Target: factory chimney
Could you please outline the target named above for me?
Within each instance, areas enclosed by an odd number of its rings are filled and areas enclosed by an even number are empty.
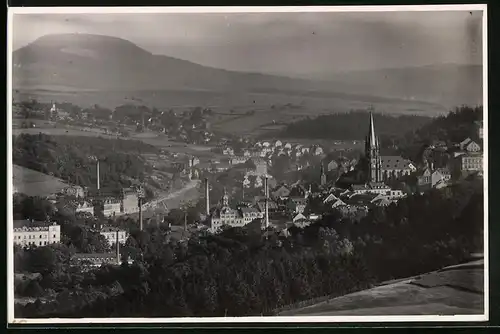
[[[100,190],[100,164],[98,159],[97,162],[97,190]]]
[[[118,264],[122,263],[121,262],[120,255],[120,251],[119,234],[119,230],[117,230],[116,235],[116,255],[117,259],[116,259]]]
[[[210,212],[209,192],[209,185],[208,178],[205,178],[205,193],[206,211],[206,215],[208,219]]]
[[[268,199],[269,195],[268,190],[268,178],[266,174],[264,181],[265,193],[265,223],[266,231],[269,226],[269,221],[268,204]]]

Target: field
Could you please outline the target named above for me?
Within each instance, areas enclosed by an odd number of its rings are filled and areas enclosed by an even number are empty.
[[[346,315],[424,315],[439,314],[443,315],[470,314],[482,314],[484,305],[483,290],[484,274],[483,261],[470,265],[474,268],[469,268],[465,266],[425,274],[398,282],[390,283],[366,290],[327,300],[305,307],[280,313],[284,316],[323,316]]]
[[[14,190],[32,196],[47,196],[56,193],[68,185],[60,179],[29,169],[16,165],[12,166]]]
[[[216,114],[212,121],[212,129],[228,133],[251,135],[261,135],[280,128],[284,125],[302,118],[366,108],[373,106],[378,111],[390,114],[414,114],[439,115],[448,111],[446,107],[436,104],[418,101],[337,94],[326,94],[279,92],[267,93],[202,91],[153,91],[121,92],[67,91],[31,90],[31,91],[14,91],[14,100],[25,100],[31,98],[35,98],[43,102],[57,101],[74,103],[82,107],[86,107],[96,104],[111,108],[127,103],[140,104],[150,107],[155,107],[161,110],[171,109],[175,111],[182,112],[194,107],[204,107],[211,108]]]

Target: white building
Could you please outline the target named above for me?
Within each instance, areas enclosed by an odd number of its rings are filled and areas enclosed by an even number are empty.
[[[26,220],[19,221],[14,221],[14,231],[13,236],[14,240],[14,244],[25,246],[29,245],[44,246],[60,242],[61,233],[60,230],[60,226],[55,223],[38,222]]]
[[[118,233],[118,240],[120,244],[124,244],[128,238],[128,232],[114,227],[103,227],[100,232],[100,234],[104,236],[107,240],[110,245],[112,245],[116,244],[117,235]]]

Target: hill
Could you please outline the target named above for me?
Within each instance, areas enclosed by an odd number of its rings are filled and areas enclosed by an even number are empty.
[[[398,68],[389,68],[374,70],[365,70],[335,73],[323,73],[309,76],[308,79],[324,80],[326,85],[335,87],[338,92],[349,92],[356,91],[361,95],[368,94],[390,98],[396,98],[408,100],[423,101],[440,104],[448,108],[463,104],[474,105],[482,104],[482,65],[455,64],[435,64],[426,66]]]
[[[58,192],[68,186],[67,184],[60,179],[37,171],[14,164],[12,167],[13,177],[13,186],[14,191],[31,196],[48,196]]]
[[[364,140],[368,130],[369,117],[367,111],[355,111],[347,113],[327,115],[320,116],[316,118],[308,118],[288,125],[279,135],[285,138],[300,138],[323,139],[350,140]],[[409,115],[403,115],[395,117],[378,113],[374,113],[374,121],[376,126],[377,134],[385,137],[390,136],[402,136],[407,133],[415,130],[428,123],[432,120],[430,117]]]
[[[239,106],[268,108],[272,105],[287,104],[299,105],[308,113],[327,113],[333,110],[341,112],[373,105],[383,108],[387,113],[405,113],[412,110],[418,113],[440,114],[446,111],[442,101],[452,101],[453,106],[461,102],[460,98],[469,96],[466,92],[475,92],[481,85],[474,75],[468,78],[466,73],[451,77],[447,74],[436,70],[434,77],[413,75],[410,84],[405,75],[399,75],[392,84],[384,84],[385,89],[375,88],[380,85],[377,73],[348,73],[334,80],[312,80],[254,73],[245,73],[207,67],[187,61],[166,56],[153,54],[128,41],[114,37],[83,34],[46,35],[13,52],[13,78],[14,98],[32,98],[72,102],[79,105],[91,105],[95,103],[112,108],[127,101],[137,101],[161,108],[169,108],[179,106],[202,106],[230,108]],[[439,95],[435,98],[426,93],[430,85],[435,88],[435,78],[448,78],[449,82],[437,81],[452,93]],[[418,100],[419,96],[432,100]],[[440,92],[439,89],[430,89],[431,92]],[[421,94],[418,90],[425,89]]]

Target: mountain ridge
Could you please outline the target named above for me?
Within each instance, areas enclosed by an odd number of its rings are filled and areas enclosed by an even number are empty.
[[[91,34],[58,34],[43,36],[13,52],[13,89],[37,89],[49,87],[64,87],[70,90],[127,91],[170,90],[232,92],[255,92],[273,94],[283,93],[290,94],[302,93],[336,97],[340,94],[358,96],[363,95],[402,100],[432,103],[449,107],[462,104],[482,104],[482,70],[480,65],[461,66],[449,65],[445,68],[438,65],[431,65],[420,67],[389,69],[351,71],[335,75],[332,80],[316,80],[279,75],[260,73],[239,72],[202,65],[189,61],[164,55],[154,54],[123,38]]]

